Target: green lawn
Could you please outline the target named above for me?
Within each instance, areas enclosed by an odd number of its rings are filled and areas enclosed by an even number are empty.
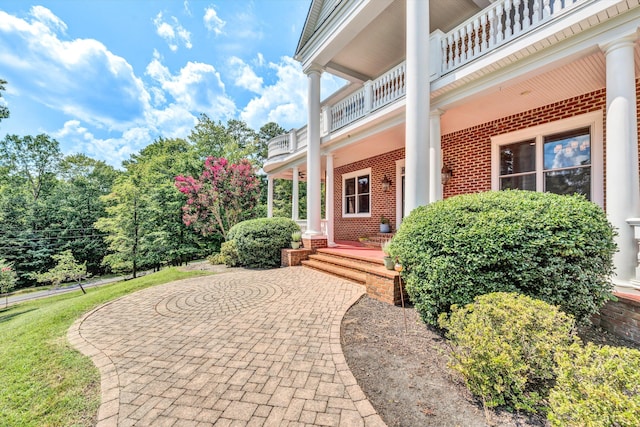
[[[80,291],[20,304],[0,310],[0,426],[88,426],[94,424],[100,400],[100,379],[98,371],[89,359],[70,347],[66,340],[67,331],[73,322],[84,313],[105,302],[147,287],[195,276],[209,274],[201,271],[181,272],[173,267],[138,279],[88,289],[86,296]]]

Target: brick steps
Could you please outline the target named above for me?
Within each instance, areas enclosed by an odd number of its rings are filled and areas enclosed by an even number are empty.
[[[310,268],[348,279],[356,282],[365,285],[369,296],[384,302],[398,305],[401,301],[400,290],[400,280],[399,273],[385,268],[383,260],[372,258],[366,258],[344,253],[340,254],[330,249],[318,249],[316,254],[309,255],[309,259],[301,262],[304,267]]]

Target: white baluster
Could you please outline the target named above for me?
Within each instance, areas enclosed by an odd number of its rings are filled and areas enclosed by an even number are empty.
[[[557,14],[562,8],[562,4],[561,0],[555,0],[553,3],[553,8],[552,12],[553,14]]]
[[[480,33],[479,35],[480,39],[479,48],[480,52],[486,51],[488,50],[487,29],[487,15],[483,14],[480,19]]]
[[[447,40],[446,38],[442,38],[440,42],[441,48],[441,69],[443,73],[447,71],[448,67],[448,47]]]
[[[512,4],[511,0],[505,0],[504,6],[505,26],[505,39],[509,39],[513,34],[513,25],[514,25],[511,19]]]
[[[460,28],[459,30],[455,32],[456,34],[456,46],[458,53],[456,57],[455,65],[457,66],[460,65],[464,58],[463,59],[464,51],[464,28]]]
[[[547,18],[551,15],[550,0],[543,0],[542,19],[543,20]]]
[[[467,61],[472,59],[473,57],[473,27],[471,23],[470,23],[466,25],[465,30],[466,31],[465,42],[466,47],[465,50],[465,58]]]
[[[480,23],[480,19],[475,19],[473,22],[473,32],[474,36],[473,43],[473,53],[474,57],[480,54],[481,48],[481,38],[480,31],[481,27]]]
[[[500,44],[504,39],[505,30],[503,24],[503,15],[504,11],[502,3],[499,3],[496,9],[496,44]]]
[[[530,26],[530,13],[531,15],[529,4],[530,6],[530,1],[528,0],[524,0],[523,3],[524,4],[522,21],[523,23],[523,30],[527,30]]]
[[[521,19],[522,19],[521,15],[520,14],[520,4],[521,0],[513,0],[513,9],[514,13],[513,26],[513,34],[518,34],[522,31],[523,27]]]
[[[534,0],[532,10],[532,25],[536,25],[541,19],[541,5],[540,0]]]
[[[497,35],[497,25],[496,12],[494,8],[489,10],[488,17],[489,33],[488,44],[488,48],[491,49],[496,45],[497,41],[496,39]]]
[[[453,68],[454,66],[455,57],[456,53],[455,44],[455,40],[453,34],[451,34],[447,37],[447,41],[449,49],[449,56],[447,64],[447,68],[448,70]]]

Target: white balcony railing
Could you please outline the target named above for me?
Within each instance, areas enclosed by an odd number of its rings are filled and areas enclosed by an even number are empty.
[[[429,77],[433,80],[456,69],[517,38],[558,16],[579,3],[585,3],[593,0],[497,0],[485,9],[446,34],[436,30],[430,36],[430,61],[432,65]],[[324,107],[321,117],[321,127],[323,135],[335,131],[356,121],[406,95],[406,65],[404,61],[374,80],[366,82],[362,88],[333,104]],[[303,127],[288,134],[279,136],[270,141],[268,145],[268,158],[294,152],[307,146],[307,128]]]
[[[441,68],[443,74],[477,58],[503,44],[526,33],[583,0],[501,0],[495,2],[490,6],[455,28],[442,37]]]

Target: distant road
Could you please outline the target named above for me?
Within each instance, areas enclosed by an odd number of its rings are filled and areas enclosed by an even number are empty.
[[[8,305],[11,305],[26,301],[44,298],[75,291],[82,292],[79,286],[77,284],[54,289],[38,291],[14,295],[8,297]],[[82,283],[83,287],[86,289],[100,286],[124,280],[131,277],[129,276],[118,276],[109,278],[90,280]],[[7,300],[5,296],[0,299],[0,308],[4,308]],[[138,277],[142,276],[151,272],[151,270],[138,273]]]

